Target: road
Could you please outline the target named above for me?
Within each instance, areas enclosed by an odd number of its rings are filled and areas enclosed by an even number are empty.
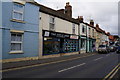
[[[119,62],[118,57],[120,55],[113,52],[112,53],[104,54],[97,54],[86,57],[74,59],[75,60],[68,60],[61,62],[48,64],[39,66],[26,68],[22,69],[6,71],[1,74],[3,74],[3,78],[97,78],[101,79],[106,77],[118,64]]]

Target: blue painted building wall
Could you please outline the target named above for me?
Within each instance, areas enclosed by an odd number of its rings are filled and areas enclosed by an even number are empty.
[[[0,1],[0,59],[2,59],[2,4],[1,0]]]
[[[11,21],[12,17],[13,3],[11,2],[3,2],[2,5],[2,11],[3,15],[2,22],[3,20],[2,24],[3,22],[2,27],[3,27],[2,31],[3,39],[2,44],[3,42],[2,48],[3,46],[2,57],[4,59],[18,58],[29,57],[34,57],[38,56],[39,50],[39,6],[34,5],[29,3],[26,3],[24,9],[24,20],[26,23],[13,22]],[[11,41],[10,34],[11,36],[10,31],[11,30],[17,30],[24,31],[23,38],[23,53],[21,54],[12,54],[8,53],[10,52],[10,45]]]

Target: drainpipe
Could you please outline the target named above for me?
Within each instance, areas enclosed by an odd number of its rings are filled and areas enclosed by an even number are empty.
[[[80,22],[78,25],[78,35],[79,33],[78,43],[79,53],[79,55],[81,50],[79,49],[81,49],[80,44],[81,46],[80,41]]]
[[[87,52],[87,24],[86,26],[86,54]]]

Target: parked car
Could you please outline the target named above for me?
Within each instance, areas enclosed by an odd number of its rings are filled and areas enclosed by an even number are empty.
[[[109,47],[106,45],[99,45],[98,49],[98,53],[108,53],[109,51]]]
[[[119,45],[116,52],[120,54],[120,47]]]
[[[113,46],[109,46],[109,51],[111,52],[113,52],[117,49]]]

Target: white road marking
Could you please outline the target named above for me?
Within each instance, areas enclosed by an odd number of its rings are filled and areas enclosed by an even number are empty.
[[[81,66],[86,64],[87,63],[84,63],[71,67],[64,69],[63,69],[57,72],[62,72],[68,70]]]
[[[104,57],[101,57],[99,58],[93,60],[96,61],[103,58]]]

